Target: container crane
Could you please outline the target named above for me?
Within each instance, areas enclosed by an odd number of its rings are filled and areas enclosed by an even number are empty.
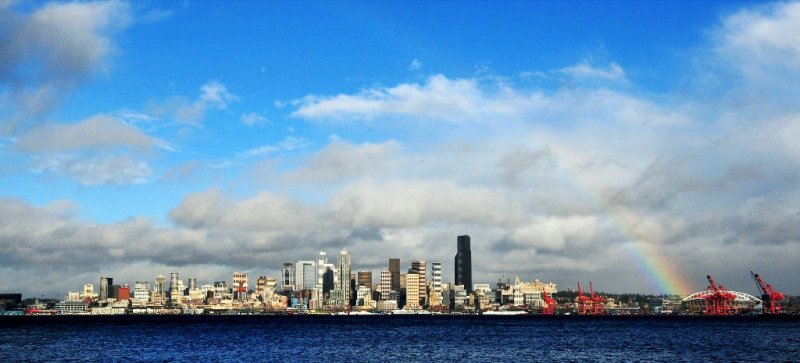
[[[727,291],[723,285],[718,285],[711,275],[706,275],[709,283],[708,289],[703,297],[705,300],[705,315],[711,315],[726,316],[734,313],[734,308],[733,303],[736,297],[734,293]]]
[[[751,271],[752,276],[759,288],[762,294],[761,296],[762,300],[763,312],[771,314],[780,314],[782,310],[781,302],[784,298],[784,294],[778,291],[770,284],[766,284],[760,276]]]
[[[606,299],[599,295],[597,295],[593,289],[592,283],[590,280],[590,296],[592,311],[590,312],[594,315],[600,315],[605,314],[604,305]]]
[[[583,315],[587,314],[591,305],[591,297],[584,295],[579,281],[578,284],[578,295],[576,303],[577,303],[577,308],[578,314]]]
[[[543,292],[542,294],[544,302],[544,307],[542,313],[546,315],[554,315],[555,313],[555,309],[557,304],[555,299],[554,299],[548,295],[544,288],[543,287]]]

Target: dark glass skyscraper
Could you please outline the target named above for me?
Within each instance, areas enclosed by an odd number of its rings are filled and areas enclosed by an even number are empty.
[[[399,258],[389,258],[389,270],[391,274],[391,290],[398,292],[400,291],[400,262]]]
[[[470,238],[467,234],[462,236],[458,236],[457,241],[457,253],[455,256],[455,285],[463,285],[466,291],[471,292],[473,289],[472,276],[471,261]]]

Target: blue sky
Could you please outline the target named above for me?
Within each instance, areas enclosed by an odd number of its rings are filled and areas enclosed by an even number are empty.
[[[310,259],[319,251],[351,250],[355,268],[377,270],[391,257],[446,261],[453,260],[455,236],[472,234],[477,281],[492,282],[501,274],[558,282],[564,289],[589,278],[608,291],[664,292],[654,276],[645,276],[646,266],[619,253],[628,245],[644,246],[677,267],[690,287],[702,289],[707,272],[743,291],[755,292],[748,271],[755,270],[784,291],[799,293],[798,176],[800,121],[796,98],[800,69],[800,6],[793,2],[397,2],[47,2],[0,1],[0,43],[0,174],[0,248],[4,253],[0,289],[51,294],[77,288],[103,274],[133,281],[173,271],[211,282],[239,270],[274,276],[282,262]],[[65,271],[72,277],[50,288],[21,285],[16,278],[34,272],[43,280]]]

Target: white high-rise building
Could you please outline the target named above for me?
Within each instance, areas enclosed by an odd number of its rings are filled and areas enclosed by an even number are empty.
[[[135,283],[132,304],[134,305],[143,306],[147,304],[149,300],[150,296],[149,295],[150,283],[146,281],[136,281]]]
[[[181,301],[182,289],[182,282],[179,278],[179,273],[175,272],[172,272],[170,278],[169,300],[171,305],[174,306],[179,305]]]
[[[338,278],[336,282],[335,289],[340,292],[336,295],[342,300],[335,303],[342,306],[349,305],[351,293],[350,277],[351,273],[351,261],[350,254],[344,249],[339,252],[337,271]]]
[[[307,289],[311,290],[315,288],[316,282],[316,274],[315,261],[298,261],[296,265],[295,278],[296,290],[301,291],[299,290]]]
[[[406,302],[405,309],[416,309],[420,308],[419,301],[420,303],[419,282],[419,275],[415,273],[406,273],[406,280],[407,283],[406,288]]]
[[[357,289],[356,305],[363,307],[370,307],[372,299],[371,293],[371,289],[368,287],[363,285],[359,285]]]
[[[392,282],[392,274],[389,268],[382,268],[380,271],[380,278],[379,291],[381,295],[381,300],[390,300],[390,294]]]
[[[316,278],[316,284],[315,288],[321,291],[322,290],[324,281],[323,281],[326,270],[327,260],[327,255],[325,251],[320,251],[317,258],[316,265],[317,269]]]
[[[432,262],[431,266],[432,280],[433,290],[441,296],[442,290],[442,262]]]

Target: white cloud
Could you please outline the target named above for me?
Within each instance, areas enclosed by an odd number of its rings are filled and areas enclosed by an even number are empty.
[[[122,122],[113,116],[100,114],[74,124],[51,124],[35,128],[19,138],[16,143],[16,147],[20,150],[28,152],[65,152],[91,148],[120,148],[125,147],[143,151],[159,146],[168,147],[165,142],[147,135],[136,128]]]
[[[158,118],[169,117],[178,122],[196,125],[201,125],[205,118],[206,113],[210,110],[226,110],[229,104],[239,101],[239,97],[229,91],[225,85],[216,80],[212,80],[200,86],[200,94],[196,100],[191,102],[185,97],[178,96],[170,98],[163,102],[152,104],[148,107],[148,112]]]
[[[248,126],[268,124],[269,120],[265,117],[257,113],[253,112],[254,113],[247,113],[241,115],[240,119],[242,123]]]
[[[413,59],[409,65],[408,68],[409,70],[414,71],[418,70],[422,68],[422,62],[418,59]]]
[[[303,99],[293,101],[299,108],[291,114],[296,117],[321,120],[326,119],[346,120],[350,118],[368,120],[380,117],[415,118],[456,122],[480,120],[485,113],[504,114],[511,111],[502,104],[495,103],[485,98],[476,80],[462,79],[451,80],[442,75],[431,76],[424,84],[403,84],[389,88],[381,88],[365,90],[355,95],[339,95],[331,97],[308,96]]]
[[[32,169],[35,172],[47,172],[67,176],[86,186],[133,184],[143,184],[153,180],[154,172],[147,162],[135,159],[128,155],[103,154],[96,155],[56,154],[57,155],[35,156]]]
[[[719,43],[719,49],[724,55],[733,57],[749,72],[760,71],[753,68],[776,66],[788,68],[796,72],[800,70],[800,2],[781,2],[762,6],[758,8],[743,10],[726,18],[723,22],[722,28],[718,30]]]
[[[38,173],[49,173],[69,177],[84,185],[90,186],[112,184],[140,184],[152,181],[155,173],[146,160],[147,154],[158,148],[171,151],[170,146],[162,140],[152,137],[112,116],[106,115],[96,115],[85,120],[71,124],[50,124],[35,128],[18,138],[14,144],[16,151],[30,158],[32,171]]]
[[[626,81],[624,69],[616,63],[612,62],[605,68],[598,67],[594,66],[587,61],[582,62],[572,66],[563,68],[559,70],[562,73],[577,79],[597,79],[620,82]]]
[[[270,144],[247,150],[241,153],[240,156],[245,157],[261,156],[277,152],[286,151],[291,151],[307,147],[312,144],[309,141],[303,138],[289,136],[277,144]]]
[[[35,116],[48,112],[79,84],[92,75],[107,68],[107,59],[114,49],[111,35],[117,30],[125,28],[132,20],[128,3],[117,1],[94,2],[48,3],[28,16],[16,14],[7,9],[0,9],[0,15],[8,19],[0,24],[0,32],[7,35],[3,52],[0,56],[0,83],[8,86],[5,96],[10,100],[6,106],[11,109]]]

